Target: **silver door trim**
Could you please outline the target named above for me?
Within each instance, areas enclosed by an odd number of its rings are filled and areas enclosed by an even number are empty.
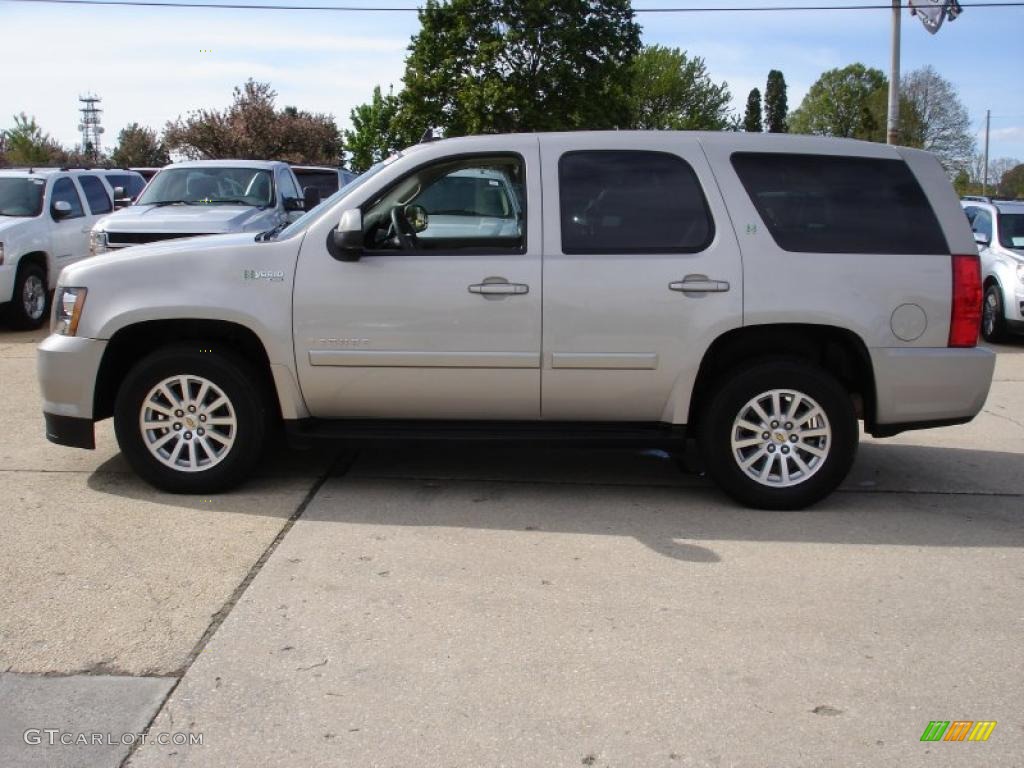
[[[463,352],[441,351],[437,352],[407,351],[327,350],[309,350],[309,362],[311,366],[380,367],[445,368],[522,368],[535,369],[540,367],[540,354],[528,352]]]
[[[589,353],[569,352],[553,352],[552,356],[551,367],[561,369],[603,369],[626,370],[653,370],[658,368],[658,353],[607,353],[593,352]]]

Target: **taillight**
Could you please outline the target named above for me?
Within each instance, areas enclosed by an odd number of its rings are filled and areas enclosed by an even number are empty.
[[[982,307],[982,288],[979,256],[974,254],[952,256],[952,303],[948,347],[975,347],[978,338]]]

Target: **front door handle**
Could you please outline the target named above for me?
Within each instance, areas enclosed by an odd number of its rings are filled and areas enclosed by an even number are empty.
[[[730,285],[728,281],[714,280],[709,278],[705,275],[699,275],[693,274],[686,276],[683,280],[670,283],[668,287],[672,290],[687,293],[704,293],[725,292],[730,289]]]
[[[481,283],[470,285],[468,289],[470,293],[479,294],[489,296],[523,295],[529,293],[529,286],[525,284],[509,283],[506,278],[496,277],[488,277]]]

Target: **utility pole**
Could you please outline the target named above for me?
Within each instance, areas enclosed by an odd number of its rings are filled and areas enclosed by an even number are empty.
[[[982,195],[987,196],[987,189],[989,162],[989,144],[990,122],[990,110],[986,110],[985,134],[984,149],[984,159],[983,178]]]
[[[901,15],[902,5],[901,0],[892,0],[892,31],[890,76],[888,102],[886,142],[891,145],[898,144],[899,140],[900,58],[901,24]]]

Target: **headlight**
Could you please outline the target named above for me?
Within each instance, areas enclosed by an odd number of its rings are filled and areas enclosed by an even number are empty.
[[[1024,264],[1018,264],[1016,268],[1017,279],[1020,283],[1024,284]],[[2,256],[2,246],[0,246],[0,256]],[[2,259],[0,259],[0,263],[2,263]]]
[[[57,293],[56,310],[53,332],[61,335],[72,336],[76,335],[79,322],[86,297],[87,289],[83,288],[60,288]]]
[[[2,242],[0,242],[0,265],[3,265],[4,261],[4,246]]]
[[[102,231],[90,231],[90,251],[92,255],[96,255],[108,251],[108,242],[107,233]]]

